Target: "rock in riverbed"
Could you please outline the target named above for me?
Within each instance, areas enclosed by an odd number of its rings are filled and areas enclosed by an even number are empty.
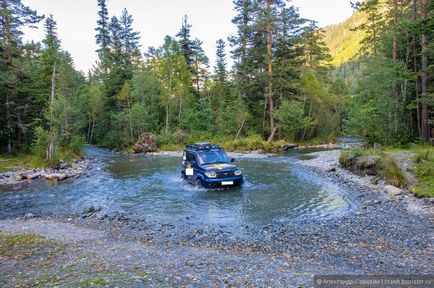
[[[96,160],[86,158],[78,161],[75,161],[70,164],[66,162],[62,162],[59,166],[55,168],[37,169],[29,169],[27,170],[23,169],[16,172],[8,172],[0,173],[0,186],[14,186],[21,183],[35,180],[40,179],[46,179],[52,181],[62,181],[68,178],[75,178],[79,177],[83,174],[88,171],[95,166]]]
[[[151,133],[144,133],[139,136],[139,138],[138,142],[134,144],[133,149],[134,153],[142,153],[155,152],[157,149],[156,141],[156,137]]]
[[[402,189],[396,187],[391,185],[386,185],[384,188],[385,191],[391,196],[398,196],[402,194],[403,193]]]
[[[101,206],[97,205],[91,205],[84,207],[83,212],[83,214],[91,214],[95,212],[98,212],[102,210]]]

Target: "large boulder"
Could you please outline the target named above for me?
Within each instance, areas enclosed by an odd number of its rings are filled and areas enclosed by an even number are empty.
[[[151,133],[146,132],[142,134],[139,137],[138,141],[133,145],[133,149],[134,153],[142,153],[155,152],[157,149],[156,141],[156,137]]]

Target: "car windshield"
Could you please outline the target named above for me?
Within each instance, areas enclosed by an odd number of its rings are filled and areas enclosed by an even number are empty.
[[[223,151],[207,151],[198,154],[198,159],[200,164],[203,165],[211,164],[226,163],[230,162],[230,160],[226,153]]]

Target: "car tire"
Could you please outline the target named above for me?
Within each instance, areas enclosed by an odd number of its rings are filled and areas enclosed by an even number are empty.
[[[204,188],[204,186],[201,180],[199,179],[196,180],[196,186],[195,184],[196,188],[202,189],[200,188]]]
[[[182,178],[182,179],[187,180],[187,177],[184,172],[181,172]]]

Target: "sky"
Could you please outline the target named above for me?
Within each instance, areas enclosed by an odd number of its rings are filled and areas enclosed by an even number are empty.
[[[231,21],[234,15],[232,0],[160,0],[156,1],[146,0],[107,0],[109,15],[119,16],[124,7],[134,18],[133,28],[141,34],[141,49],[144,53],[151,46],[157,47],[162,45],[165,35],[174,36],[180,29],[183,16],[187,15],[192,26],[191,33],[193,38],[199,38],[203,43],[203,47],[213,67],[215,59],[216,41],[221,38],[227,42],[227,37],[235,32],[235,28]],[[62,48],[71,54],[77,69],[86,72],[93,66],[97,58],[95,51],[97,47],[95,43],[95,31],[98,9],[96,0],[22,0],[24,4],[35,10],[40,14],[53,15],[58,27],[58,35],[61,40]],[[350,5],[350,0],[292,0],[292,4],[299,8],[301,16],[308,19],[317,21],[320,27],[341,22],[351,16],[352,12]],[[24,41],[34,40],[39,42],[44,36],[42,22],[39,29],[25,29]],[[229,47],[227,47],[227,57],[229,58]]]

